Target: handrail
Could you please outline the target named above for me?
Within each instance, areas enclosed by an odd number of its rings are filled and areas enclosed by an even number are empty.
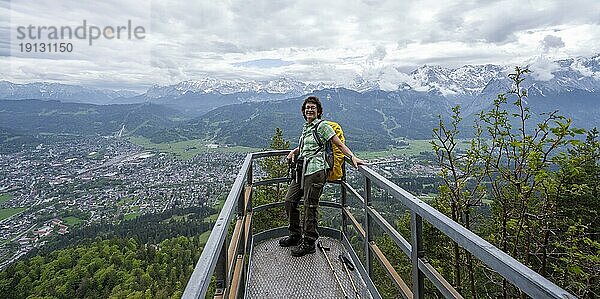
[[[359,166],[359,170],[365,177],[373,182],[381,188],[387,191],[402,202],[406,207],[427,221],[453,240],[506,279],[533,298],[576,298],[574,296],[516,260],[480,237],[435,209],[366,166]]]
[[[221,264],[219,271],[228,272],[224,243],[228,233],[229,224],[234,215],[233,211],[241,196],[245,182],[251,182],[252,166],[252,160],[258,158],[283,155],[289,153],[289,150],[276,150],[247,154],[243,163],[212,230],[204,248],[185,289],[182,298],[205,298],[212,275],[217,267],[217,264]],[[226,288],[228,283],[227,280],[228,273],[224,273],[225,281],[220,281],[218,288]]]
[[[446,298],[463,298],[424,258],[422,235],[422,219],[428,222],[514,285],[533,298],[575,298],[575,297],[475,234],[363,164],[358,168],[360,174],[365,177],[364,197],[346,182],[338,182],[342,191],[341,204],[333,203],[325,203],[321,205],[340,209],[342,217],[342,235],[346,234],[346,225],[349,220],[364,242],[366,261],[366,271],[372,279],[372,263],[373,257],[384,264],[384,268],[407,297],[424,298],[424,278],[430,279]],[[277,150],[247,154],[239,172],[183,294],[181,298],[205,298],[212,275],[217,275],[217,290],[224,290],[218,297],[237,297],[241,274],[248,248],[239,244],[246,244],[252,237],[250,225],[253,212],[280,206],[282,203],[274,203],[252,208],[252,186],[280,183],[284,179],[268,179],[253,184],[252,161],[258,158],[286,155],[290,150]],[[411,243],[404,239],[371,205],[371,186],[376,186],[387,191],[411,211]],[[372,239],[372,224],[382,228],[411,260],[412,266],[412,287],[411,291],[389,264]],[[346,201],[348,191],[357,197],[365,211],[364,226],[356,220],[348,208]],[[230,242],[242,242],[227,246],[236,249],[229,253],[225,245],[229,226],[237,208],[237,223],[246,223],[243,234],[236,225],[235,236]],[[233,280],[231,271],[237,273]],[[235,287],[229,294],[229,287]]]
[[[224,204],[198,261],[190,278],[189,282],[195,282],[187,285],[181,298],[204,298],[206,294],[212,275],[220,258],[219,256],[224,248],[224,242],[228,232],[229,223],[233,217],[234,206],[237,202],[238,198],[241,194],[245,176],[251,164],[252,159],[252,155],[248,154],[245,159],[240,171]]]

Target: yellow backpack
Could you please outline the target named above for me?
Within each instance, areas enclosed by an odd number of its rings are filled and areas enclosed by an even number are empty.
[[[324,121],[320,121],[314,126],[313,135],[320,148],[324,148],[325,160],[328,166],[328,174],[327,181],[331,182],[339,180],[344,177],[344,155],[340,147],[336,145],[330,140],[324,143],[317,132],[317,127]],[[343,144],[345,141],[343,131],[341,127],[338,123],[331,121],[326,122],[331,126],[335,133],[342,142]]]

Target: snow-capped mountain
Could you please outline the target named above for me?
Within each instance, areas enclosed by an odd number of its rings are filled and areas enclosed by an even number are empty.
[[[132,92],[95,89],[81,86],[52,83],[40,83],[16,84],[6,81],[0,81],[0,99],[55,99],[63,101],[104,104],[119,103],[152,102],[171,105],[175,108],[188,108],[187,106],[203,106],[202,111],[231,103],[277,100],[296,97],[328,88],[345,88],[363,93],[375,90],[422,92],[444,97],[452,104],[459,104],[466,108],[478,109],[486,104],[489,96],[504,92],[511,86],[507,74],[513,71],[513,66],[487,65],[467,65],[456,68],[448,68],[432,65],[425,65],[407,74],[393,67],[386,68],[363,76],[358,75],[343,82],[303,82],[296,79],[283,77],[271,80],[256,81],[252,80],[227,80],[208,77],[184,81],[171,85],[162,86],[154,85],[141,95],[136,95]],[[600,91],[600,54],[590,58],[582,57],[553,61],[539,57],[530,61],[529,67],[533,72],[526,77],[524,85],[532,95],[543,96],[573,91],[596,92]]]
[[[343,87],[352,90],[360,92],[365,92],[375,90],[380,90],[380,87],[379,80],[367,80],[362,77],[358,76],[354,78],[353,79],[353,80],[344,84],[342,84],[338,87]]]
[[[105,104],[110,101],[121,97],[125,98],[135,96],[137,93],[125,90],[115,90],[91,88],[75,85],[69,85],[57,83],[39,82],[23,84],[18,84],[5,81],[0,81],[0,99],[9,99],[13,100],[26,99],[52,99],[70,102],[92,103]]]
[[[245,93],[251,97],[249,93],[263,94],[262,101],[281,97],[265,97],[265,94],[283,95],[291,97],[298,96],[327,88],[336,88],[341,87],[360,92],[364,92],[382,89],[386,74],[382,71],[378,77],[365,78],[361,76],[357,76],[345,82],[304,82],[294,79],[286,78],[264,81],[226,80],[211,78],[184,81],[173,85],[161,86],[156,85],[149,89],[145,95],[149,99],[181,96],[188,92],[201,93],[215,93],[224,94]],[[393,83],[397,90],[411,90],[422,92],[434,93],[446,97],[474,96],[487,92],[501,92],[506,91],[507,74],[513,71],[513,67],[487,64],[485,65],[467,65],[457,68],[449,68],[433,65],[425,65],[404,76],[402,80]],[[524,83],[534,90],[557,92],[563,90],[571,90],[576,89],[590,91],[598,91],[600,86],[600,55],[590,58],[581,57],[556,61],[546,61],[544,66],[538,61],[534,61],[529,67],[533,72]],[[261,96],[249,99],[249,101],[261,100]]]
[[[552,92],[568,92],[574,90],[580,90],[590,92],[600,91],[600,55],[590,58],[585,58],[581,57],[557,61],[559,67],[556,71],[552,72],[552,79],[545,81],[537,81],[531,82],[531,85],[542,94]]]
[[[454,69],[445,68],[438,66],[423,66],[414,71],[410,74],[414,82],[411,87],[418,91],[436,92],[444,96],[463,95],[471,95],[480,93],[491,80],[506,77],[503,73],[504,67],[488,64],[486,65],[467,65]]]
[[[290,78],[280,78],[272,80],[260,81],[230,80],[225,80],[213,78],[204,78],[199,80],[188,80],[172,85],[163,86],[155,85],[148,90],[145,94],[147,98],[151,99],[167,97],[176,97],[181,96],[189,92],[200,93],[218,93],[224,95],[238,93],[257,93],[280,94],[286,94],[292,96],[297,96],[308,93],[313,91],[331,87],[331,84],[324,83],[320,82],[316,83],[306,83]]]

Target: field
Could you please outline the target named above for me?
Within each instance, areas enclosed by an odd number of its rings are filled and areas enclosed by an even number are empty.
[[[0,209],[0,220],[3,220],[12,216],[16,214],[25,210],[27,209],[25,208],[6,208],[4,209]]]
[[[201,234],[199,238],[200,238],[200,246],[204,246],[206,243],[211,233],[211,231],[210,230]]]
[[[129,220],[134,219],[140,216],[140,212],[131,212],[133,213],[125,214],[124,216],[124,220]]]
[[[130,197],[125,197],[121,198],[118,202],[118,205],[122,206],[128,204],[132,203],[134,200],[134,198]]]
[[[75,226],[83,222],[83,220],[79,218],[72,216],[67,216],[69,217],[65,217],[61,220],[63,220],[67,226]]]
[[[214,222],[218,219],[218,215],[220,214],[217,213],[215,214],[210,215],[203,219],[205,220],[202,221],[209,223]]]
[[[6,193],[4,194],[0,194],[0,204],[1,204],[8,201],[12,199],[12,195],[10,193]]]
[[[245,153],[257,151],[259,149],[238,146],[226,147],[209,148],[206,142],[197,139],[184,141],[163,143],[152,143],[149,139],[142,137],[130,137],[129,141],[135,144],[142,146],[147,149],[157,150],[161,152],[171,153],[184,160],[190,159],[197,154],[208,152],[226,152]]]
[[[210,223],[211,222],[216,222],[217,219],[221,210],[224,205],[226,198],[227,194],[225,193],[221,193],[223,194],[220,194],[217,200],[213,205],[213,208],[218,212],[216,213],[205,217],[204,222]]]

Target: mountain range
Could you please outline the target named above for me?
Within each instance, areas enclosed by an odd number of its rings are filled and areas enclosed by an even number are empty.
[[[328,82],[304,82],[290,78],[282,78],[260,81],[238,80],[226,80],[214,78],[204,78],[197,80],[189,80],[166,86],[154,85],[141,94],[126,90],[117,90],[101,89],[56,83],[39,82],[23,84],[17,84],[6,81],[0,81],[0,99],[54,99],[72,102],[82,102],[100,104],[115,104],[135,101],[140,102],[175,99],[189,93],[230,95],[239,94],[238,100],[242,102],[249,101],[260,101],[298,96],[328,88],[344,88],[361,92],[376,90],[396,91],[409,89],[422,92],[432,92],[441,94],[446,97],[457,95],[471,95],[481,93],[490,85],[495,87],[494,81],[505,80],[508,72],[512,71],[512,67],[489,64],[485,65],[467,65],[457,68],[446,68],[439,66],[423,66],[413,71],[400,79],[390,80],[382,76],[368,79],[358,76],[349,82],[342,83]],[[557,91],[567,88],[597,91],[599,87],[600,69],[600,54],[590,58],[580,57],[548,62],[551,66],[542,73],[534,71],[535,75],[528,80],[529,83]],[[535,63],[530,67],[536,70]],[[268,95],[264,97],[256,96],[261,94]]]
[[[341,84],[330,82],[308,83],[288,78],[263,81],[225,80],[210,78],[184,81],[173,85],[153,86],[140,95],[129,91],[115,91],[52,83],[15,84],[5,81],[0,81],[0,103],[0,114],[9,113],[18,104],[9,102],[26,99],[55,100],[53,110],[69,109],[65,103],[84,103],[99,106],[120,104],[128,110],[142,103],[152,104],[152,119],[156,121],[156,115],[168,115],[169,119],[181,120],[160,122],[152,126],[174,138],[203,138],[217,142],[262,147],[266,145],[275,127],[282,127],[289,139],[295,138],[302,122],[299,112],[300,101],[308,94],[315,94],[323,100],[326,111],[324,117],[341,123],[355,147],[366,149],[391,147],[402,138],[431,138],[431,129],[437,124],[437,115],[447,117],[453,106],[460,105],[466,119],[491,105],[497,94],[505,92],[511,87],[507,75],[512,69],[489,64],[485,65],[468,65],[453,69],[427,65],[391,80],[386,76],[368,80],[359,76],[349,83]],[[523,83],[529,92],[528,103],[534,113],[558,110],[564,115],[573,118],[576,125],[587,128],[600,125],[600,54],[589,58],[581,57],[530,65],[531,72]],[[131,124],[123,118],[119,120],[107,115],[117,127],[125,125],[128,133],[132,135],[139,124]],[[0,127],[8,130],[20,128],[10,122],[2,121]],[[92,108],[102,116],[103,108]],[[81,106],[79,112],[93,109]],[[168,112],[160,113],[161,108]]]
[[[91,88],[82,86],[56,83],[40,82],[21,84],[17,84],[6,81],[0,81],[0,99],[12,100],[31,99],[38,99],[59,100],[63,102],[94,103],[92,104],[110,104],[113,100],[121,98],[129,98],[138,94],[134,92],[126,90],[116,90]]]

